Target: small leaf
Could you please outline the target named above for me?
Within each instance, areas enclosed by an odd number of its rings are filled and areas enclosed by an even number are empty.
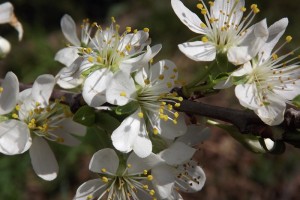
[[[292,102],[296,107],[300,108],[300,95],[297,95],[292,101]]]
[[[133,102],[130,102],[127,104],[123,106],[119,106],[115,109],[115,113],[118,115],[129,114],[131,114],[136,111],[139,105],[136,101],[131,101]]]
[[[108,112],[99,112],[97,113],[96,114],[96,124],[103,129],[110,133],[112,133],[120,124],[121,123]]]
[[[88,135],[97,135],[99,138],[99,140],[97,140],[97,149],[109,148],[113,148],[112,143],[110,135],[106,131],[95,125],[96,126],[88,127],[87,132]]]
[[[81,107],[75,114],[73,117],[73,119],[74,121],[79,123],[85,126],[92,126],[95,122],[95,113],[94,109],[86,105],[86,106]]]

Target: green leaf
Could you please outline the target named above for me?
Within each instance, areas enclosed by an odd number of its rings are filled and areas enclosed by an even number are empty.
[[[95,121],[98,126],[110,133],[112,133],[120,124],[120,122],[115,118],[111,115],[110,114],[109,112],[103,112],[105,111],[96,113],[96,119]]]
[[[111,139],[110,134],[109,134],[104,130],[96,125],[95,126],[89,127],[88,126],[87,133],[89,135],[97,135],[99,138],[99,140],[97,140],[97,149],[110,148],[112,148],[113,147]]]
[[[235,86],[236,85],[242,84],[246,82],[246,75],[242,76],[238,76],[240,77],[233,76],[232,78],[232,80]]]
[[[115,113],[118,115],[129,114],[131,114],[136,111],[139,105],[138,102],[134,101],[130,102],[127,104],[123,106],[119,106],[115,109]]]
[[[292,101],[292,102],[296,107],[300,108],[300,95],[297,95]]]
[[[95,113],[94,109],[86,105],[84,106],[83,106],[77,111],[73,117],[73,120],[76,122],[81,124],[85,126],[92,126],[95,122]]]

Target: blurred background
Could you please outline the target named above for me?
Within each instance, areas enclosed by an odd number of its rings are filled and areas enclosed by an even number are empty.
[[[196,35],[180,22],[171,7],[169,0],[144,0],[140,1],[132,0],[125,1],[117,0],[76,0],[52,1],[30,0],[13,0],[16,15],[23,25],[25,34],[22,41],[18,43],[16,31],[8,25],[0,25],[0,35],[11,41],[12,47],[11,53],[4,60],[0,60],[0,68],[1,78],[8,71],[14,71],[22,83],[32,83],[38,75],[46,73],[56,74],[63,66],[53,60],[56,52],[65,46],[66,41],[62,34],[60,27],[60,19],[66,13],[72,16],[77,23],[79,30],[82,19],[87,18],[102,25],[110,25],[110,16],[114,16],[121,27],[131,26],[138,29],[149,27],[152,44],[162,43],[163,48],[155,61],[165,58],[173,60],[179,66],[181,79],[188,81],[193,78],[194,72],[205,64],[191,61],[178,50],[177,44],[185,42]],[[300,150],[288,146],[286,153],[279,156],[254,154],[248,151],[225,132],[218,129],[213,129],[213,133],[210,139],[199,146],[199,150],[195,156],[206,173],[207,181],[202,191],[194,194],[183,194],[188,199],[213,199],[223,200],[246,199],[253,200],[280,199],[284,200],[300,198]],[[57,200],[72,199],[78,186],[90,178],[92,174],[88,170],[88,163],[93,153],[98,150],[97,145],[101,143],[101,139],[96,135],[87,135],[83,140],[82,146],[72,148],[51,144],[54,150],[60,166],[59,176],[55,181],[47,182],[40,179],[36,176],[32,169],[28,152],[17,156],[8,156],[0,155],[0,199],[15,200]],[[253,3],[257,3],[261,11],[255,19],[257,21],[267,17],[269,25],[284,17],[288,17],[290,22],[286,34],[293,35],[293,42],[285,47],[281,53],[287,52],[300,46],[300,30],[298,25],[300,17],[300,6],[298,1],[290,0],[257,0],[255,1],[247,1],[247,8]],[[232,107],[240,107],[231,90],[227,90],[218,94],[201,100],[216,105]],[[185,5],[195,12],[199,12],[196,8],[197,0],[184,0]]]

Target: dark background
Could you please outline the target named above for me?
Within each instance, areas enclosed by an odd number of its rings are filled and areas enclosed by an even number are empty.
[[[15,72],[21,81],[27,83],[32,83],[37,76],[46,73],[56,74],[63,66],[53,60],[55,53],[67,43],[60,30],[60,18],[66,13],[71,15],[80,27],[82,19],[87,18],[102,25],[109,25],[111,16],[114,16],[121,27],[131,26],[140,29],[148,26],[153,44],[161,43],[164,47],[155,60],[166,58],[172,60],[179,66],[181,79],[188,81],[193,78],[193,73],[205,64],[194,62],[183,56],[177,48],[177,44],[187,41],[196,35],[180,22],[172,10],[169,0],[145,0],[141,1],[133,0],[124,1],[118,0],[63,0],[59,1],[27,0],[16,0],[12,2],[15,7],[15,12],[24,27],[24,37],[21,42],[17,42],[17,33],[8,25],[0,25],[0,35],[8,39],[12,45],[12,51],[5,59],[0,61],[0,69],[2,78],[8,70]],[[289,146],[285,154],[279,156],[254,154],[248,151],[226,133],[217,129],[213,129],[213,134],[210,140],[199,146],[199,150],[195,157],[199,161],[207,175],[207,181],[202,191],[191,195],[186,195],[187,199],[216,199],[221,200],[230,199],[247,199],[251,200],[268,199],[298,199],[300,195],[300,151]],[[78,186],[90,178],[92,174],[88,170],[88,165],[91,155],[98,150],[97,145],[102,142],[98,135],[89,135],[84,138],[81,146],[72,148],[51,144],[59,161],[60,169],[59,177],[55,181],[47,182],[40,179],[35,175],[32,169],[28,152],[21,155],[13,156],[0,155],[0,199],[57,200],[72,199]],[[293,42],[284,47],[281,53],[287,52],[300,46],[300,30],[298,26],[300,18],[300,9],[299,2],[294,0],[257,0],[255,1],[247,1],[248,14],[250,4],[257,3],[261,11],[255,19],[257,21],[267,17],[269,25],[284,17],[288,17],[290,22],[286,33],[293,36]],[[202,100],[212,104],[233,107],[239,107],[231,89]],[[185,0],[185,5],[195,12],[199,12],[196,8],[197,0]]]

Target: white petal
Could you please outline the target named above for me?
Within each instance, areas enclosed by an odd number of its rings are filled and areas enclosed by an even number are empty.
[[[188,177],[192,177],[187,179],[190,179],[188,180],[184,179],[186,178],[176,178],[176,182],[175,187],[178,187],[180,191],[187,192],[195,192],[200,191],[203,187],[205,183],[206,179],[206,176],[203,170],[200,166],[197,166],[197,163],[194,161],[190,161],[188,165],[182,165],[178,166],[178,172],[179,170],[182,172],[186,173]],[[196,179],[197,181],[197,182],[195,181]]]
[[[175,178],[172,172],[173,169],[169,166],[165,165],[161,165],[156,167],[151,170],[151,173],[153,177],[153,181],[152,179],[153,186],[158,193],[158,194],[161,198],[162,199],[168,198],[171,194],[172,190],[173,187],[175,182]]]
[[[60,126],[62,126],[64,130],[65,131],[74,135],[79,136],[85,136],[86,132],[86,126],[84,126],[80,124],[75,122],[70,118],[66,118],[60,122]]]
[[[201,41],[196,41],[194,42],[188,42],[178,45],[179,48],[181,52],[191,59],[197,61],[211,61],[215,59],[216,55],[216,47],[208,42],[204,43]]]
[[[220,29],[224,22],[225,21],[230,24],[239,24],[241,20],[243,15],[243,11],[241,11],[241,8],[245,6],[245,1],[243,0],[235,1],[229,0],[231,1],[221,0],[216,0],[218,1],[214,1],[214,3],[211,7],[211,17],[215,19],[219,19],[217,23],[218,23],[218,29],[219,27]],[[226,13],[226,14],[233,13],[230,19],[230,21],[228,21],[228,15],[219,14],[222,13],[219,11],[222,11]],[[233,9],[234,7],[234,11]]]
[[[287,27],[288,23],[288,19],[286,18],[282,18],[284,19],[279,20],[269,27],[268,32],[269,30],[269,35],[268,39],[263,47],[260,52],[264,52],[262,55],[262,59],[261,61],[263,62],[270,56],[272,51],[274,47],[285,31]]]
[[[20,121],[14,120],[6,120],[8,121],[1,122],[0,125],[0,152],[7,155],[11,155],[20,154],[28,150],[30,146],[31,142],[31,139],[29,130],[26,124]]]
[[[4,38],[0,36],[0,58],[2,58],[6,57],[6,55],[10,52],[11,48],[11,46],[9,42],[9,41]]]
[[[106,96],[107,102],[115,105],[119,105],[121,106],[126,104],[136,98],[136,90],[135,86],[134,81],[130,76],[130,75],[125,73],[121,71],[120,71],[116,73],[115,73],[106,91]]]
[[[46,75],[40,75],[35,81],[32,88],[32,97],[35,101],[40,103],[43,107],[46,107],[48,105],[51,94],[52,94],[55,83],[55,79],[52,75],[48,74],[44,74]]]
[[[295,84],[291,83],[286,83],[284,86],[286,87],[282,90],[281,88],[275,88],[273,89],[274,93],[275,93],[281,97],[287,100],[291,100],[295,98],[296,96],[300,94],[300,80],[296,80],[298,81],[295,81]]]
[[[113,132],[111,137],[112,139],[113,144],[116,149],[122,152],[127,153],[131,151],[136,141],[136,138],[145,135],[147,135],[146,130],[145,124],[144,120],[138,117],[138,112],[140,112],[139,108],[137,111],[125,119],[117,129]]]
[[[200,26],[202,22],[198,16],[187,8],[184,5],[180,0],[172,0],[171,3],[173,9],[176,14],[182,22],[183,23],[191,30],[196,33],[202,34],[206,33],[205,32]]]
[[[55,56],[54,60],[55,60],[65,65],[65,66],[69,66],[79,57],[78,54],[78,50],[75,48],[69,47],[65,47],[67,48],[64,48],[58,51]]]
[[[74,198],[74,200],[87,200],[89,196],[95,197],[95,198],[99,196],[103,193],[105,189],[107,189],[106,183],[105,183],[98,178],[96,179],[90,180],[84,183],[77,189],[76,194]]]
[[[260,118],[263,122],[271,126],[278,125],[284,120],[284,115],[285,109],[286,107],[285,102],[280,100],[275,97],[271,97],[269,94],[268,99],[269,97],[269,101],[268,101],[270,104],[266,106],[261,106],[256,110],[254,110],[255,112]]]
[[[259,107],[259,103],[257,99],[258,92],[256,86],[253,84],[244,84],[240,85],[237,85],[235,88],[235,94],[237,98],[238,98],[241,105],[247,108],[251,109],[255,109]]]
[[[129,156],[127,160],[127,164],[130,164],[131,166],[128,170],[128,174],[132,175],[137,174],[142,174],[144,170],[148,170],[151,169],[156,166],[160,163],[163,162],[156,154],[151,153],[149,156],[142,158],[135,153],[133,151]]]
[[[80,42],[78,38],[76,29],[76,25],[74,21],[71,16],[70,16],[66,14],[62,17],[61,21],[61,25],[62,31],[66,39],[72,44],[76,46],[80,46]]]
[[[58,129],[51,132],[53,134],[62,139],[62,141],[60,141],[57,143],[73,147],[76,146],[78,146],[81,142],[81,141],[62,128],[63,129]]]
[[[14,109],[16,105],[19,92],[19,84],[18,79],[14,73],[10,72],[9,71],[6,75],[2,84],[3,92],[1,93],[0,100],[0,113],[1,115],[6,114],[10,112]]]
[[[269,34],[266,22],[266,20],[265,19],[250,27],[247,31],[247,32],[237,46],[235,46],[229,49],[227,53],[228,60],[235,65],[239,65],[245,63],[253,58],[261,49],[267,40]]]
[[[178,142],[182,142],[187,145],[192,146],[196,145],[206,140],[210,137],[211,133],[210,129],[207,127],[195,125],[189,125],[187,129],[187,131],[183,136],[179,137],[176,141]]]
[[[243,76],[249,74],[253,71],[252,66],[250,62],[245,63],[242,67],[241,67],[234,71],[231,75],[232,76],[238,77]]]
[[[196,151],[196,149],[192,148],[184,143],[175,141],[170,147],[166,149],[159,153],[159,156],[168,164],[174,166],[181,164],[187,161],[193,156]]]
[[[35,172],[39,177],[47,181],[49,181],[54,180],[57,176],[59,168],[55,157],[50,147],[46,141],[43,138],[39,137],[34,137],[33,140],[32,145],[29,151],[32,165]]]
[[[102,173],[101,169],[105,169],[109,172],[113,174],[115,174],[117,171],[119,164],[119,160],[118,156],[114,150],[109,148],[105,148],[98,151],[94,154],[90,162],[89,167],[90,170],[96,173]]]
[[[94,72],[88,76],[84,83],[83,90],[82,94],[85,101],[89,106],[94,107],[98,107],[105,103],[106,101],[106,90],[113,76],[113,74],[110,70],[103,68],[105,69],[101,69]]]
[[[186,133],[187,129],[186,123],[185,122],[184,113],[179,113],[179,117],[175,120],[177,120],[177,124],[174,124],[172,120],[165,121],[163,120],[159,120],[157,126],[158,124],[158,128],[162,131],[161,132],[162,137],[169,139],[173,139]],[[173,116],[170,117],[174,118]]]
[[[151,141],[145,133],[146,132],[142,129],[146,128],[142,125],[140,130],[142,131],[139,133],[138,134],[135,141],[132,146],[133,151],[140,157],[143,158],[147,157],[151,154],[152,150],[152,143]]]

